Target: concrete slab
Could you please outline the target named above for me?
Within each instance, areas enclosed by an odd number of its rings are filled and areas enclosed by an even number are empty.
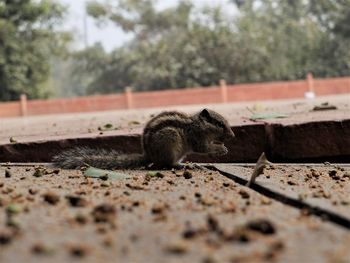
[[[210,107],[227,117],[237,138],[227,142],[229,154],[219,158],[205,158],[193,155],[187,159],[191,161],[208,162],[251,162],[256,160],[264,150],[271,160],[280,162],[317,161],[331,161],[348,162],[350,158],[350,95],[320,98],[312,102],[305,100],[298,100],[278,102],[261,102],[240,104],[206,105],[166,109],[170,110],[180,110],[191,113],[205,107]],[[150,109],[146,110],[109,112],[72,115],[42,116],[23,119],[5,119],[1,121],[0,138],[0,161],[31,162],[50,161],[52,156],[61,150],[79,145],[109,148],[125,152],[141,152],[139,136],[145,123],[154,115],[165,109]],[[249,119],[253,112],[276,112],[288,115],[288,118],[259,120],[253,121]],[[337,110],[319,111],[312,111],[314,105],[318,105],[323,102],[327,102],[339,108]],[[18,143],[8,143],[11,136],[15,139]],[[106,128],[105,124],[111,124],[113,128]]]
[[[302,211],[282,204],[234,182],[216,172],[208,171],[191,171],[191,176],[183,177],[183,171],[160,171],[163,176],[153,177],[147,176],[147,171],[119,171],[130,174],[133,178],[123,181],[106,181],[86,178],[78,171],[44,169],[41,177],[34,176],[35,166],[5,166],[0,167],[0,189],[1,193],[0,220],[0,260],[4,262],[69,262],[81,259],[85,262],[260,262],[342,262],[350,257],[348,248],[350,244],[349,232],[345,229],[306,214]],[[6,170],[11,172],[5,176]]]
[[[266,167],[263,175],[259,176],[252,188],[261,193],[268,195],[275,195],[277,199],[285,199],[286,203],[290,203],[295,206],[310,210],[310,212],[326,218],[350,230],[350,170],[350,166],[341,164],[337,165],[326,164],[322,165],[298,165],[284,164],[282,165],[274,165]],[[231,174],[239,178],[248,182],[253,171],[253,167],[247,167],[225,164],[215,164],[215,167],[220,170]],[[246,185],[243,181],[242,185]]]

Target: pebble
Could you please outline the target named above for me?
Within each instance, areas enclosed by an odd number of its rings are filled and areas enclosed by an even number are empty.
[[[43,193],[43,197],[46,202],[52,205],[56,205],[60,200],[59,194],[58,196],[56,193],[52,192],[48,192],[44,194]]]

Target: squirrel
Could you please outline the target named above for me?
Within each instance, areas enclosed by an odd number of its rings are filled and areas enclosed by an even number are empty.
[[[214,155],[225,155],[228,151],[223,142],[235,136],[226,119],[218,113],[209,109],[204,109],[195,114],[191,115],[175,111],[171,111],[163,112],[152,118],[146,125],[143,131],[142,138],[142,143],[143,153],[139,154],[123,154],[113,150],[109,151],[104,149],[91,149],[84,147],[79,147],[68,150],[54,156],[53,161],[55,166],[67,169],[74,169],[79,168],[85,165],[89,165],[103,169],[128,169],[145,167],[160,168],[172,168],[182,166],[178,163],[188,154],[193,153]]]

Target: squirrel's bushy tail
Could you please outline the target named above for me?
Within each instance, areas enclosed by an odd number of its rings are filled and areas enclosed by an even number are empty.
[[[74,169],[79,168],[83,166],[88,165],[98,168],[105,169],[116,169],[139,168],[146,165],[145,157],[141,154],[124,154],[113,150],[95,149],[88,148],[84,147],[77,147],[64,151],[53,157],[54,166],[67,169]]]

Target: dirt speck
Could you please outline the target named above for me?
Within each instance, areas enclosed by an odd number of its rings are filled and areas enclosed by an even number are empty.
[[[44,175],[44,171],[41,169],[35,169],[34,173],[33,174],[34,177],[42,177]]]
[[[88,219],[85,215],[81,214],[77,214],[75,217],[75,221],[80,224],[83,225],[87,223],[88,221]]]
[[[92,212],[92,216],[94,217],[94,221],[98,223],[101,222],[110,222],[115,219],[116,213],[116,208],[112,205],[107,203],[103,203],[95,207]]]
[[[159,203],[154,205],[153,205],[151,209],[152,214],[161,214],[165,212],[166,210],[167,208],[168,210],[168,205],[163,203]]]
[[[3,231],[5,232],[0,232],[0,245],[7,245],[11,243],[13,239],[13,234],[8,231]]]
[[[192,173],[190,171],[186,170],[183,172],[183,177],[186,179],[191,179],[192,177]]]
[[[244,189],[240,189],[239,192],[239,193],[243,199],[248,199],[250,197],[249,193],[245,190]]]
[[[32,195],[34,195],[38,193],[40,191],[37,189],[31,188],[27,191]]]
[[[79,244],[75,245],[71,245],[69,249],[71,256],[79,258],[84,257],[88,254],[89,250],[90,249],[86,246]]]
[[[67,195],[66,198],[71,206],[74,207],[83,207],[87,206],[88,203],[87,200],[79,196]]]
[[[10,170],[6,169],[5,172],[5,178],[11,178],[12,176],[12,174]]]
[[[188,246],[185,242],[178,240],[180,241],[175,241],[171,243],[165,247],[166,252],[173,254],[184,254],[188,252]]]
[[[286,182],[290,185],[298,185],[298,183],[294,181],[290,180],[289,180]]]
[[[48,192],[44,194],[43,195],[44,201],[45,201],[50,204],[52,205],[56,205],[59,201],[60,199],[59,195],[53,192]]]
[[[276,228],[274,224],[270,221],[266,219],[254,219],[256,220],[252,220],[246,224],[247,229],[258,232],[265,235],[271,235],[276,233]]]
[[[33,254],[42,255],[48,255],[53,254],[54,250],[46,245],[42,243],[37,243],[32,246],[31,250]]]

